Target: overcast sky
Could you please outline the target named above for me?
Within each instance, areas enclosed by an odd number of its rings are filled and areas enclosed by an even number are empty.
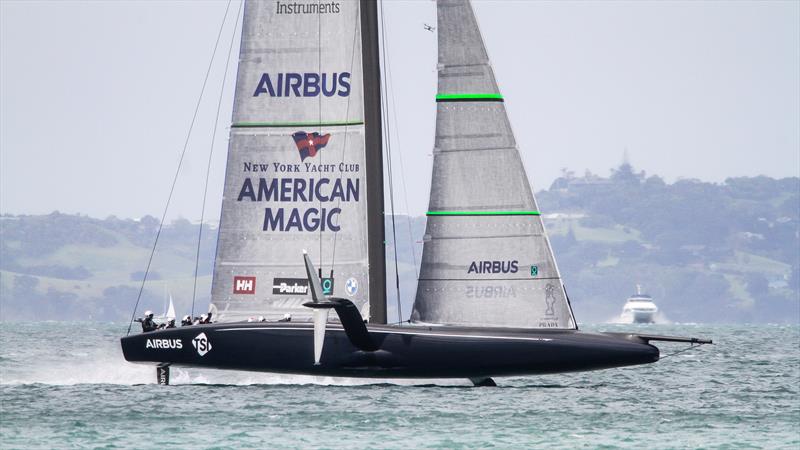
[[[547,188],[563,168],[606,175],[621,162],[625,148],[634,166],[673,181],[680,177],[722,182],[726,177],[765,175],[780,177],[800,175],[800,2],[603,2],[475,1],[475,9],[526,167],[536,190]],[[35,214],[58,210],[103,218],[111,214],[126,218],[161,214],[225,7],[225,1],[173,2],[141,1],[0,1],[0,213]],[[422,27],[436,22],[433,1],[386,1],[385,14],[397,135],[393,149],[402,153],[410,212],[421,215],[427,208],[434,126],[436,83],[436,36]],[[195,130],[170,217],[198,218],[223,61],[219,61],[209,83],[210,92]],[[222,188],[235,66],[230,69],[212,167],[208,216],[217,221]],[[225,50],[233,32],[231,19],[222,38]],[[398,189],[399,212],[405,211],[402,189]]]

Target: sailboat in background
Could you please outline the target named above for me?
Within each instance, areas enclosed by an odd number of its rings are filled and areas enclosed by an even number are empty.
[[[164,307],[164,311],[162,315],[153,318],[156,323],[166,323],[176,318],[176,315],[172,295],[168,293],[168,304],[165,303]]]
[[[212,295],[215,323],[124,336],[121,343],[126,360],[158,364],[162,374],[171,365],[334,376],[392,378],[468,378],[478,385],[493,385],[491,377],[600,369],[658,361],[659,350],[649,343],[660,340],[702,344],[711,341],[636,334],[588,333],[579,330],[528,180],[472,7],[467,0],[437,1],[438,85],[436,127],[431,193],[418,286],[410,323],[387,325],[386,302],[381,83],[377,2],[367,0],[320,3],[313,1],[288,3],[270,0],[246,2]],[[247,323],[252,316],[264,316],[267,323]]]

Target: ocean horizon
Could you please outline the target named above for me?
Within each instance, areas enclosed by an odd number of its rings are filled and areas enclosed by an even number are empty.
[[[468,380],[387,380],[319,377],[173,367],[170,387],[156,385],[154,367],[125,362],[118,342],[128,324],[89,322],[3,322],[0,340],[0,448],[520,448],[797,448],[800,443],[800,325],[719,325],[689,324],[649,325],[583,324],[582,329],[593,331],[631,331],[654,334],[688,335],[714,339],[714,344],[687,350],[684,344],[660,344],[662,360],[654,364],[598,371],[541,376],[497,378],[498,387],[473,387]]]

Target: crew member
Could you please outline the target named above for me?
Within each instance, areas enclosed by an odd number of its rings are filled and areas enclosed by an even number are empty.
[[[174,328],[176,327],[175,323],[175,319],[170,319],[167,323],[165,327],[166,328]]]
[[[181,325],[182,326],[191,326],[192,324],[192,320],[190,315],[185,315],[182,320]]]
[[[278,321],[281,322],[290,322],[291,320],[291,314],[287,313],[286,313],[283,318]]]
[[[157,326],[153,320],[153,312],[148,310],[149,311],[145,311],[144,318],[140,318],[135,321],[141,322],[142,326],[142,332],[148,332],[153,331],[157,329]]]

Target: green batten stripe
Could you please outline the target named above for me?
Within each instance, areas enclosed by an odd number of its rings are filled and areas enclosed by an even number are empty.
[[[428,216],[507,216],[524,215],[539,216],[541,212],[537,211],[430,211],[425,214]]]
[[[487,93],[478,94],[476,93],[471,94],[465,93],[458,94],[436,94],[436,102],[443,101],[503,101],[503,98],[501,94]]]
[[[363,125],[364,121],[341,121],[339,122],[271,122],[273,123],[265,122],[245,122],[235,123],[230,126],[233,128],[271,128],[294,127],[305,127],[309,128],[314,127],[353,126],[356,125]]]

